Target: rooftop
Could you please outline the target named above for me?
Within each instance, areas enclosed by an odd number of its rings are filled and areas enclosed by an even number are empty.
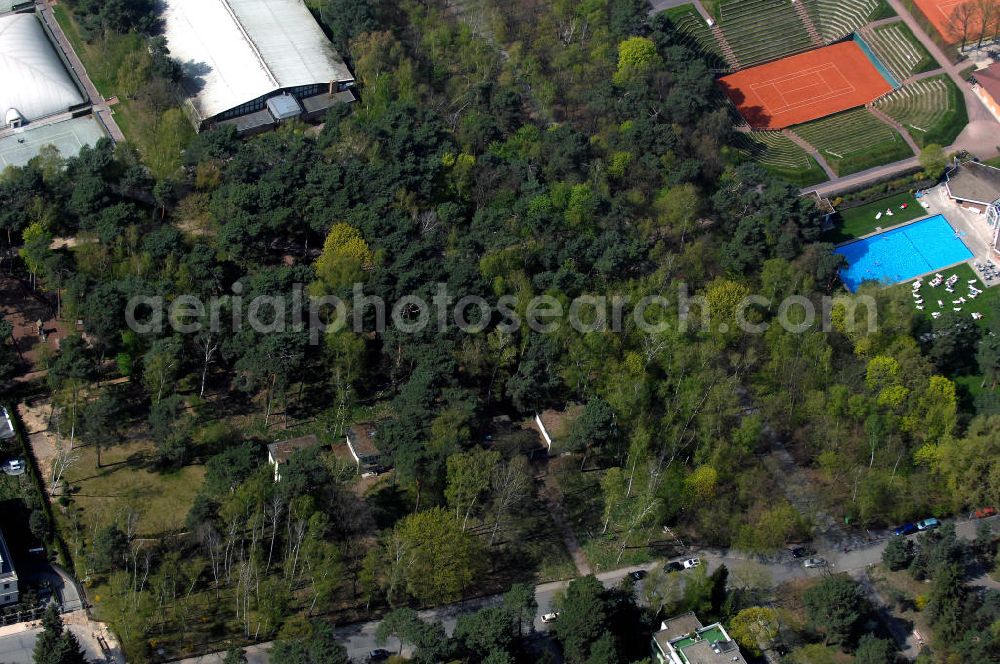
[[[974,76],[981,87],[996,101],[1000,104],[1000,62],[995,62],[985,69],[975,71]]]
[[[718,664],[729,663],[746,664],[745,660],[739,650],[737,645],[723,636],[720,629],[718,634],[704,634],[702,640],[690,643],[683,647],[678,649],[688,664]]]
[[[377,430],[375,423],[359,423],[351,426],[347,432],[347,437],[349,442],[355,453],[362,457],[367,457],[376,456],[380,454],[378,449],[374,442]]]
[[[276,463],[281,464],[286,463],[293,454],[298,451],[315,447],[320,445],[318,438],[313,434],[308,435],[283,441],[273,443],[268,446],[268,450],[271,457]]]
[[[970,161],[961,164],[948,174],[947,187],[952,197],[961,200],[989,205],[1000,199],[1000,169],[976,162]]]
[[[165,0],[163,17],[170,54],[181,63],[194,94],[193,105],[202,119],[210,118],[282,89],[335,82],[352,82],[354,77],[301,0]]]
[[[584,406],[580,404],[570,403],[563,410],[549,409],[543,411],[537,415],[538,418],[548,434],[554,441],[568,434],[569,428],[574,420],[583,412]]]
[[[667,656],[667,661],[676,664],[722,664],[727,663],[746,664],[737,644],[731,640],[720,622],[704,628],[695,613],[690,612],[662,621],[661,629],[653,635],[658,649]],[[693,639],[691,633],[697,633]]]
[[[655,633],[656,641],[664,646],[677,639],[688,635],[704,627],[697,616],[692,612],[688,612],[663,621],[662,621],[660,630]]]
[[[0,15],[0,116],[6,117],[11,109],[28,122],[64,112],[85,101],[50,42],[37,17],[31,13]]]
[[[62,157],[76,156],[84,145],[93,146],[106,135],[102,127],[92,114],[74,118],[67,115],[63,118],[57,116],[42,123],[33,123],[20,128],[0,131],[0,172],[7,166],[25,166],[29,160],[37,155],[42,147],[52,145],[57,149]]]
[[[0,579],[4,579],[12,577],[16,577],[16,572],[4,537],[2,531],[0,531]]]

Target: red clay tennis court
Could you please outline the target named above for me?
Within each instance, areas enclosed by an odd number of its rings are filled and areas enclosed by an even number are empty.
[[[973,6],[973,17],[969,21],[966,39],[977,39],[980,23],[976,0],[914,0],[917,6],[931,22],[941,35],[950,45],[962,41],[962,33],[961,22],[954,16],[957,6],[968,4]]]
[[[780,129],[864,105],[891,91],[892,87],[857,44],[851,41],[829,46],[735,73],[719,80],[722,88],[752,127],[760,129]]]

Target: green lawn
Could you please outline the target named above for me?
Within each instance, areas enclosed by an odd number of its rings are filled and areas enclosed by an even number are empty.
[[[149,465],[154,449],[151,442],[138,441],[114,446],[102,451],[102,468],[96,468],[96,450],[92,445],[78,448],[79,459],[65,474],[66,479],[74,488],[73,501],[81,508],[88,535],[92,532],[91,528],[107,526],[128,508],[138,514],[137,533],[142,536],[152,536],[180,529],[203,482],[204,466],[187,466],[172,472],[158,472]]]
[[[930,287],[925,278],[921,291],[925,304],[925,310],[919,311],[927,320],[932,320],[931,313],[935,311],[951,311],[955,305],[952,301],[966,296],[966,302],[961,305],[961,315],[970,316],[974,313],[981,313],[984,317],[976,322],[983,329],[1000,316],[1000,287],[987,288],[969,265],[964,264],[941,272],[945,279],[956,274],[959,278],[954,293],[948,293],[943,284],[936,288]],[[973,286],[984,292],[974,299],[968,297],[969,279],[977,279]],[[912,281],[900,286],[908,290],[912,289]],[[938,308],[937,300],[944,302],[944,308]]]
[[[835,228],[827,233],[823,240],[836,243],[846,242],[875,232],[877,228],[886,229],[919,218],[928,214],[911,193],[905,193],[875,201],[869,204],[853,208],[840,210],[834,220]],[[884,212],[891,208],[895,215],[889,218],[883,214],[881,219],[875,220],[877,212]],[[906,210],[900,209],[903,203],[909,204]]]

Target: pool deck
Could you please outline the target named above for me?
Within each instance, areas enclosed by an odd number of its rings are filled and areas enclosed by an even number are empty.
[[[1000,283],[987,283],[973,265],[977,262],[983,263],[996,257],[991,247],[994,232],[987,223],[984,215],[969,211],[962,208],[949,198],[944,184],[925,191],[922,200],[929,204],[926,215],[895,226],[882,227],[869,234],[835,245],[839,247],[884,233],[918,223],[936,215],[944,215],[950,224],[961,236],[962,241],[973,255],[968,260],[935,269],[907,280],[909,282],[966,263],[989,289]]]
[[[943,214],[948,220],[956,231],[962,234],[962,240],[974,256],[966,261],[988,288],[994,287],[997,283],[986,283],[981,274],[974,266],[975,262],[984,263],[995,258],[992,248],[992,243],[994,230],[987,224],[985,215],[963,209],[948,197],[946,189],[942,184],[926,192],[925,198],[930,204],[930,211],[934,214]]]

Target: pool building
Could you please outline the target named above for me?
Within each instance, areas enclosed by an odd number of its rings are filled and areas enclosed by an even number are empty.
[[[841,279],[851,292],[855,292],[861,284],[867,281],[873,281],[883,285],[893,285],[964,262],[973,257],[973,253],[963,241],[961,236],[943,215],[937,215],[839,246],[835,251],[846,259],[847,267],[841,270]]]
[[[658,664],[721,664],[726,663],[747,664],[737,644],[732,640],[721,623],[704,626],[692,611],[662,621],[660,630],[654,633],[651,646],[653,658]]]

